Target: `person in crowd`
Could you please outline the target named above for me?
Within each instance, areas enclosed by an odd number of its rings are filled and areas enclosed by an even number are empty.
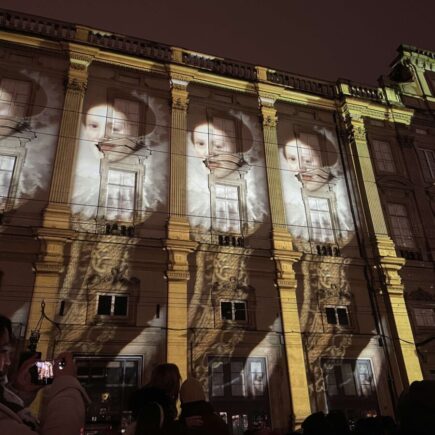
[[[399,399],[397,410],[399,425],[399,435],[432,435],[435,430],[435,381],[422,380],[413,382],[408,389],[404,391]]]
[[[310,415],[304,420],[302,424],[303,434],[306,435],[334,435],[334,432],[330,422],[327,419],[323,412],[317,412]]]
[[[150,382],[144,387],[134,392],[130,399],[130,407],[134,421],[126,430],[126,435],[158,435],[181,434],[181,425],[175,420],[177,416],[177,410],[176,405],[180,388],[181,377],[178,367],[174,364],[167,363],[156,366],[152,372]]]
[[[331,427],[335,435],[349,435],[351,434],[348,422],[346,417],[343,411],[339,410],[332,410],[327,414],[326,419]]]
[[[85,421],[85,406],[90,400],[75,376],[75,367],[71,353],[62,353],[56,358],[53,369],[54,380],[46,395],[42,409],[40,422],[34,417],[26,407],[34,398],[37,391],[43,386],[32,384],[30,370],[39,358],[35,355],[29,358],[20,366],[13,382],[8,384],[7,373],[8,369],[11,364],[11,355],[14,338],[12,332],[11,322],[7,317],[0,315],[0,434],[29,435],[35,434],[46,435],[79,435],[83,433]],[[65,364],[58,364],[61,360]]]
[[[179,420],[184,427],[187,435],[229,435],[229,430],[227,425],[219,416],[215,414],[214,410],[211,404],[206,401],[205,394],[199,381],[193,378],[188,378],[182,385],[180,391],[180,398],[182,411]]]

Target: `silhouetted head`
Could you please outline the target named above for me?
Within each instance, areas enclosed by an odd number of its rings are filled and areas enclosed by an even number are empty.
[[[179,393],[181,380],[181,376],[178,367],[174,364],[168,363],[164,363],[166,364],[161,364],[155,367],[152,372],[150,381],[148,386],[158,388],[164,391],[172,400],[176,401]]]

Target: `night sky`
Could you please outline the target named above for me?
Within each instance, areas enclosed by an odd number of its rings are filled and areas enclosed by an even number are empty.
[[[0,7],[80,24],[177,46],[213,55],[220,56],[323,79],[348,78],[361,83],[374,84],[380,75],[387,72],[389,63],[394,59],[397,47],[402,43],[435,50],[435,0],[368,0],[364,1],[346,0],[309,0],[303,1],[285,0],[71,0],[0,0]]]

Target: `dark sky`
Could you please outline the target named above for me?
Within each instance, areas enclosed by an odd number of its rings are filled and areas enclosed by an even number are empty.
[[[101,29],[160,42],[218,56],[225,57],[319,78],[334,80],[340,77],[374,85],[378,76],[388,71],[388,66],[395,56],[397,47],[402,43],[435,50],[435,0],[307,0],[303,1],[289,0],[0,0],[0,7],[86,25]]]

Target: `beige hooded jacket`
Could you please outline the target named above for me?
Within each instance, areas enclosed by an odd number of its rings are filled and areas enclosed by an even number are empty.
[[[56,378],[51,386],[48,390],[44,400],[44,405],[41,417],[41,425],[35,433],[17,414],[1,403],[0,404],[0,435],[80,435],[84,434],[85,412],[86,405],[90,402],[88,395],[75,377],[66,375]]]

